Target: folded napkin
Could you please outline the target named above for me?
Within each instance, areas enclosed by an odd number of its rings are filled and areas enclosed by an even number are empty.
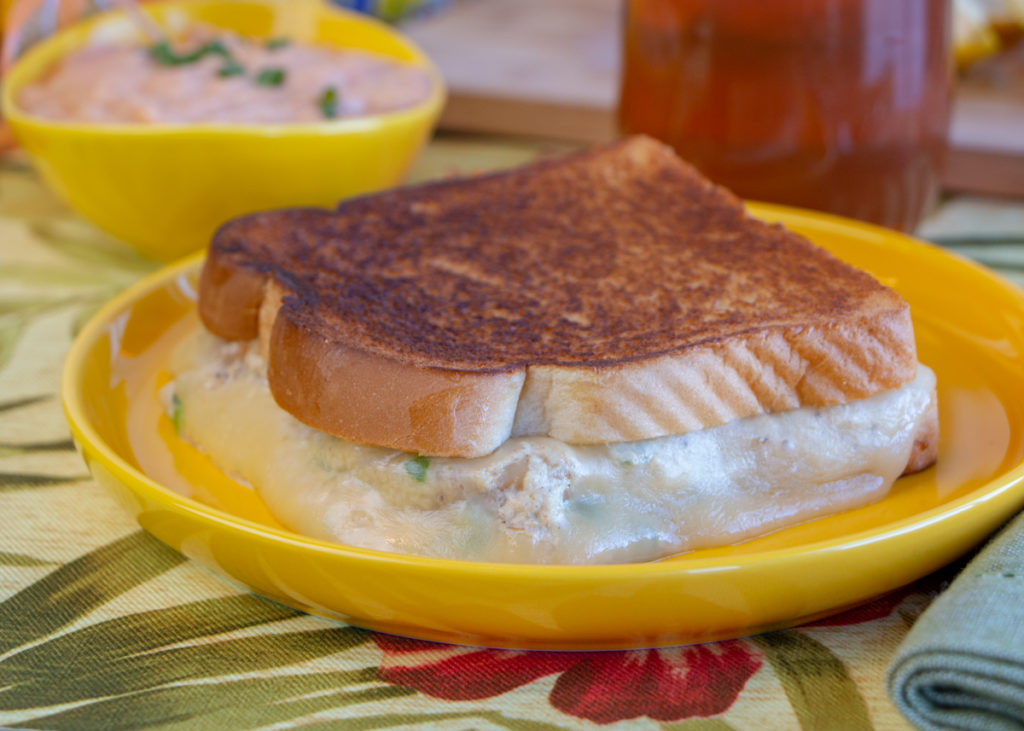
[[[943,594],[921,615],[899,648],[888,673],[889,695],[909,720],[924,729],[1024,730],[1024,512],[1011,521],[971,562]]]

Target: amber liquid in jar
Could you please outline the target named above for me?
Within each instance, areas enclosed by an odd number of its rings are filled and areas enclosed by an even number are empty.
[[[744,198],[801,206],[845,215],[903,230],[912,230],[934,201],[945,148],[952,78],[949,44],[950,9],[947,0],[626,0],[623,78],[618,116],[623,133],[645,133],[666,141],[707,176]]]

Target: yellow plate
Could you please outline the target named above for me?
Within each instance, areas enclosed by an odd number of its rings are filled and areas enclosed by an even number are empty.
[[[193,286],[201,260],[196,256],[146,279],[106,306],[81,333],[68,356],[63,377],[63,403],[77,443],[97,480],[113,489],[146,530],[196,561],[261,594],[295,607],[373,629],[423,638],[511,647],[614,648],[663,645],[737,636],[797,623],[854,605],[931,572],[968,550],[1024,504],[1024,380],[1024,294],[985,270],[925,244],[879,228],[790,209],[753,205],[756,216],[780,221],[896,288],[911,303],[921,360],[937,371],[942,429],[938,467],[899,481],[889,496],[875,505],[807,523],[735,546],[700,551],[654,563],[584,567],[504,565],[421,558],[357,549],[299,536],[278,526],[250,490],[225,477],[200,453],[176,439],[155,395],[167,376],[163,369],[168,348],[197,324]]]

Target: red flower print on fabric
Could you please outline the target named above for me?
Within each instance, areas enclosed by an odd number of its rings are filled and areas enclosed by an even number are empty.
[[[384,654],[378,673],[381,679],[392,684],[414,688],[428,695],[449,700],[472,700],[497,696],[545,676],[566,670],[572,666],[572,653],[534,652],[511,650],[495,650],[482,648],[448,645],[374,633],[374,638]]]
[[[731,707],[748,680],[761,665],[761,658],[739,642],[720,642],[712,644],[671,648],[617,652],[588,653],[558,678],[550,696],[551,704],[565,713],[600,723],[608,723],[643,716],[662,721],[672,721],[696,716],[703,717],[718,715]]]
[[[416,689],[428,695],[449,700],[470,700],[496,696],[549,675],[559,674],[549,697],[552,706],[569,715],[604,724],[644,716],[661,721],[718,715],[730,708],[751,676],[761,667],[761,655],[741,640],[683,647],[615,652],[545,652],[502,650],[452,646],[383,635],[373,635],[384,654],[378,676],[384,681]]]

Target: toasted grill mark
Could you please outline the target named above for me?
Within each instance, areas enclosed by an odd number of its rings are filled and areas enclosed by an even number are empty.
[[[551,434],[572,441],[626,440],[678,433],[747,416],[789,410],[810,402],[819,405],[845,402],[850,391],[861,397],[900,385],[900,378],[881,379],[870,370],[874,363],[869,356],[845,362],[847,335],[839,329],[799,327],[692,349],[685,360],[664,359],[644,370],[644,378],[635,381],[625,378],[609,387],[607,383],[577,381],[574,396],[579,406],[575,419],[556,425]],[[881,338],[867,326],[859,336],[869,354],[885,350],[885,336],[897,332],[892,322],[883,325]],[[913,363],[914,352],[907,350],[908,363]]]
[[[842,380],[862,381],[864,376],[863,369],[851,361],[844,363],[841,369],[836,366],[835,358],[843,352],[831,338],[831,333],[826,331],[819,338],[802,343],[801,354],[808,363],[808,368],[798,386],[798,392],[802,399],[807,399],[817,403],[841,403],[843,399]]]
[[[702,396],[696,372],[691,370],[675,367],[671,367],[664,370],[663,379],[666,389],[672,396],[671,404],[666,404],[670,413],[677,414],[676,418],[681,419],[692,429],[703,423],[694,407]]]

